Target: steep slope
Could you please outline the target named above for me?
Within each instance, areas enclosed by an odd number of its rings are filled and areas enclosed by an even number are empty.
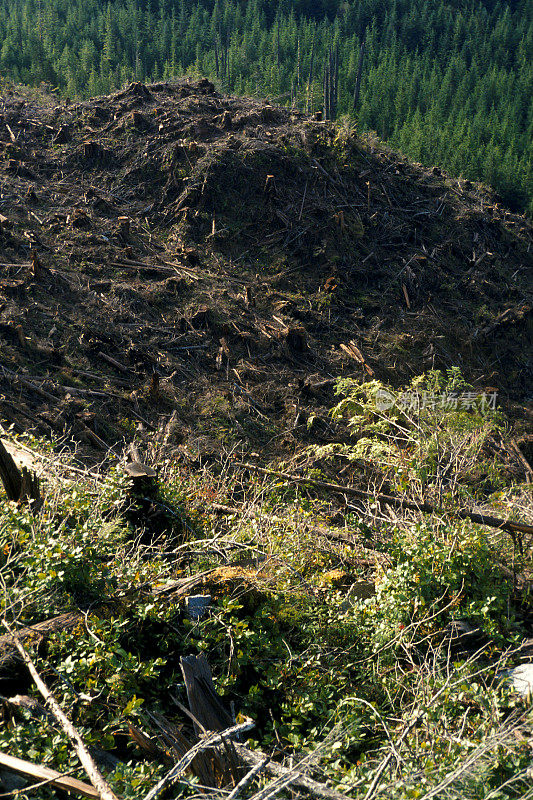
[[[493,386],[525,421],[530,411],[518,406],[531,396],[533,321],[531,224],[499,207],[487,189],[407,162],[371,140],[358,138],[349,125],[334,125],[256,101],[219,96],[208,81],[132,85],[118,94],[68,106],[28,92],[11,93],[0,101],[0,272],[0,372],[3,418],[21,428],[74,435],[96,448],[130,439],[136,425],[152,434],[157,429],[187,452],[207,453],[238,441],[274,450],[293,449],[307,436],[306,416],[320,414],[312,438],[326,441],[339,435],[327,418],[333,377],[374,375],[398,385],[425,369],[457,366],[479,387]]]

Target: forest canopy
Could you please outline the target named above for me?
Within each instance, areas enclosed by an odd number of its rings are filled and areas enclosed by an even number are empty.
[[[411,158],[493,186],[507,206],[533,214],[533,4],[525,0],[510,2],[455,0],[215,0],[0,0],[0,78],[30,85],[49,84],[63,96],[86,97],[108,93],[131,79],[145,81],[191,74],[216,78],[222,91],[262,96],[312,112],[323,109],[324,72],[334,58],[337,100],[331,116],[353,115],[362,131],[374,130],[387,143]],[[360,93],[355,108],[353,95],[362,41],[365,45]]]

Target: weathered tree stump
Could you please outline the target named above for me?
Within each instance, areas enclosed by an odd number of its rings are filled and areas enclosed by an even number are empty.
[[[216,691],[212,678],[210,667],[204,655],[180,657],[180,665],[184,680],[191,714],[198,723],[194,722],[195,733],[199,737],[206,731],[222,731],[235,725],[233,717],[223,704]],[[231,741],[227,740],[223,747],[207,750],[198,757],[202,759],[203,770],[211,776],[212,785],[226,786],[237,783],[242,773],[241,762]]]
[[[10,454],[0,440],[0,476],[9,500],[22,503],[27,502],[31,504],[33,509],[36,510],[42,505],[42,500],[39,489],[39,480],[37,476],[26,467],[19,470]]]

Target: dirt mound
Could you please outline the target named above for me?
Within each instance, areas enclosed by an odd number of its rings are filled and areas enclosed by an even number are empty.
[[[424,369],[457,366],[479,387],[495,387],[504,401],[523,402],[531,396],[533,325],[531,224],[500,207],[488,189],[409,163],[370,140],[358,138],[349,124],[333,125],[260,102],[220,96],[208,80],[130,86],[117,94],[73,105],[58,105],[56,99],[23,92],[6,94],[0,102],[0,386],[3,418],[21,428],[70,433],[98,449],[130,439],[137,425],[193,457],[239,440],[274,449],[293,448],[308,437],[307,418],[317,413],[312,440],[330,441],[340,435],[325,413],[332,402],[332,377],[373,375],[398,385]]]

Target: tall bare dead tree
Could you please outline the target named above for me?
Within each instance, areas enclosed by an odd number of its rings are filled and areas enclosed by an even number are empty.
[[[359,56],[353,98],[353,110],[355,114],[358,106],[360,91],[360,84],[361,80],[364,57],[365,47],[365,37],[363,37],[360,47],[359,52]]]
[[[315,48],[316,40],[316,28],[315,26],[313,34],[309,71],[307,85],[307,113],[311,113],[313,104],[313,91],[314,69]]]
[[[336,46],[330,45],[325,57],[323,83],[323,113],[325,121],[335,119],[337,113],[338,101],[338,85],[339,63],[339,46],[337,42]]]
[[[276,27],[276,62],[279,69],[280,63],[280,16],[278,12]]]

